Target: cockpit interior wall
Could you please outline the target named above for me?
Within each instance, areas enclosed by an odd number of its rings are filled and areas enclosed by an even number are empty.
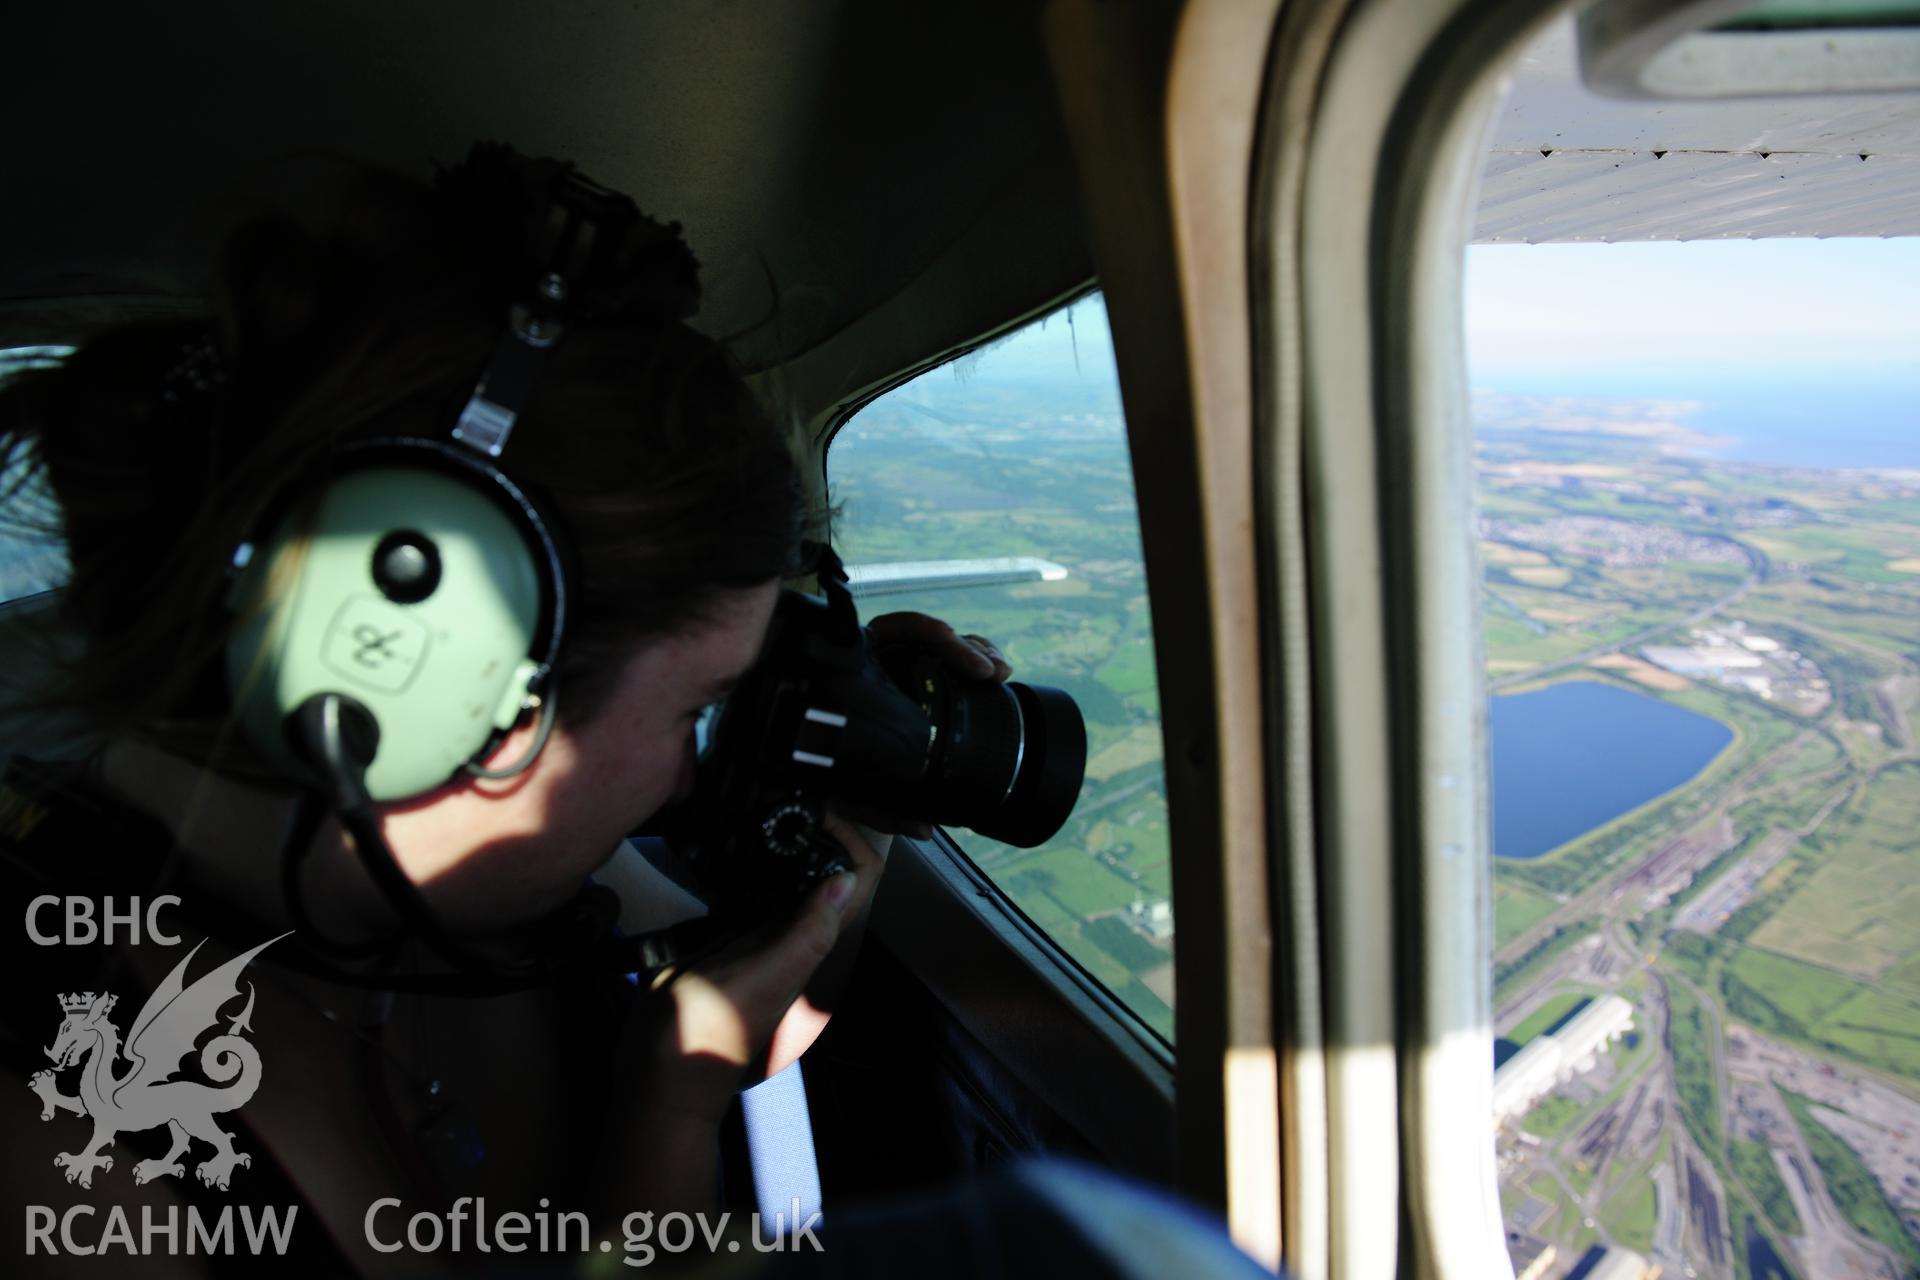
[[[530,154],[559,154],[683,226],[704,267],[703,328],[730,336],[750,370],[789,365],[782,391],[804,416],[1084,284],[1091,274],[1068,155],[1040,40],[1037,5],[1014,0],[935,8],[853,0],[717,5],[700,0],[588,0],[540,8],[499,0],[429,0],[398,6],[351,0],[310,7],[187,0],[176,5],[30,6],[11,16],[0,63],[8,126],[8,200],[0,203],[0,346],[69,340],[117,319],[195,309],[217,198],[290,151],[333,151],[415,172],[462,157],[475,138],[499,138]]]

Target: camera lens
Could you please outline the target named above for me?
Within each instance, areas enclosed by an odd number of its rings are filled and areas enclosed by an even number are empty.
[[[881,663],[895,685],[917,703],[919,711],[932,726],[927,761],[916,809],[941,824],[969,827],[987,837],[1021,847],[1033,847],[1052,837],[1069,817],[1082,785],[1086,760],[1084,719],[1072,697],[1061,690],[1018,682],[990,683],[968,680],[952,674],[938,656],[924,649],[881,654]],[[899,802],[900,794],[872,798]]]
[[[940,783],[940,803],[947,812],[978,814],[995,811],[1013,792],[1023,751],[1021,710],[1015,695],[1002,684],[971,685],[946,680],[945,716],[935,720],[933,775]]]
[[[1021,713],[1022,739],[1012,784],[1007,797],[989,819],[969,824],[986,837],[1019,847],[1034,847],[1051,838],[1065,823],[1077,801],[1084,778],[1086,759],[1086,736],[1083,718],[1072,696],[1056,688],[1011,682],[1003,687],[1014,695]]]
[[[692,795],[652,826],[673,848],[675,873],[698,887],[717,915],[749,903],[791,898],[807,884],[845,867],[845,850],[819,826],[830,803],[887,817],[965,827],[1007,844],[1032,848],[1057,835],[1078,800],[1087,761],[1086,727],[1073,697],[1056,688],[965,678],[936,650],[923,644],[878,642],[860,623],[843,581],[827,576],[824,599],[787,591],[780,598],[764,657],[731,694],[703,737]]]

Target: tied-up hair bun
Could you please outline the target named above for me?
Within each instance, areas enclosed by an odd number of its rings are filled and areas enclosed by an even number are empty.
[[[551,269],[565,216],[556,217],[556,206],[591,196],[596,214],[593,239],[579,268],[568,272],[570,291],[568,311],[578,323],[668,323],[690,319],[699,304],[698,262],[682,237],[679,223],[662,223],[642,213],[629,197],[599,186],[577,172],[572,163],[548,157],[530,158],[501,143],[476,143],[463,163],[439,170],[434,184],[490,260],[499,265],[498,284],[505,302],[525,297],[540,273]]]

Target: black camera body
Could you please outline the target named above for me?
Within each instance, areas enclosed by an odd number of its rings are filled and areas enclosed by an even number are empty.
[[[1059,689],[967,679],[927,646],[879,642],[861,625],[839,561],[828,552],[819,575],[822,596],[783,590],[774,615],[765,654],[716,715],[695,769],[693,795],[662,820],[678,869],[715,910],[791,900],[811,882],[847,868],[847,854],[823,827],[827,803],[902,819],[968,827],[1007,844],[1030,848],[1052,837],[1069,817],[1085,776],[1086,736],[1083,718],[1072,697]]]

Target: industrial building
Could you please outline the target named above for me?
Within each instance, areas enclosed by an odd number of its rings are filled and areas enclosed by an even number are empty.
[[[1496,1124],[1523,1115],[1556,1087],[1593,1067],[1598,1055],[1633,1026],[1633,1005],[1617,995],[1607,995],[1591,1001],[1554,1033],[1536,1036],[1496,1070],[1494,1084],[1494,1107]]]

